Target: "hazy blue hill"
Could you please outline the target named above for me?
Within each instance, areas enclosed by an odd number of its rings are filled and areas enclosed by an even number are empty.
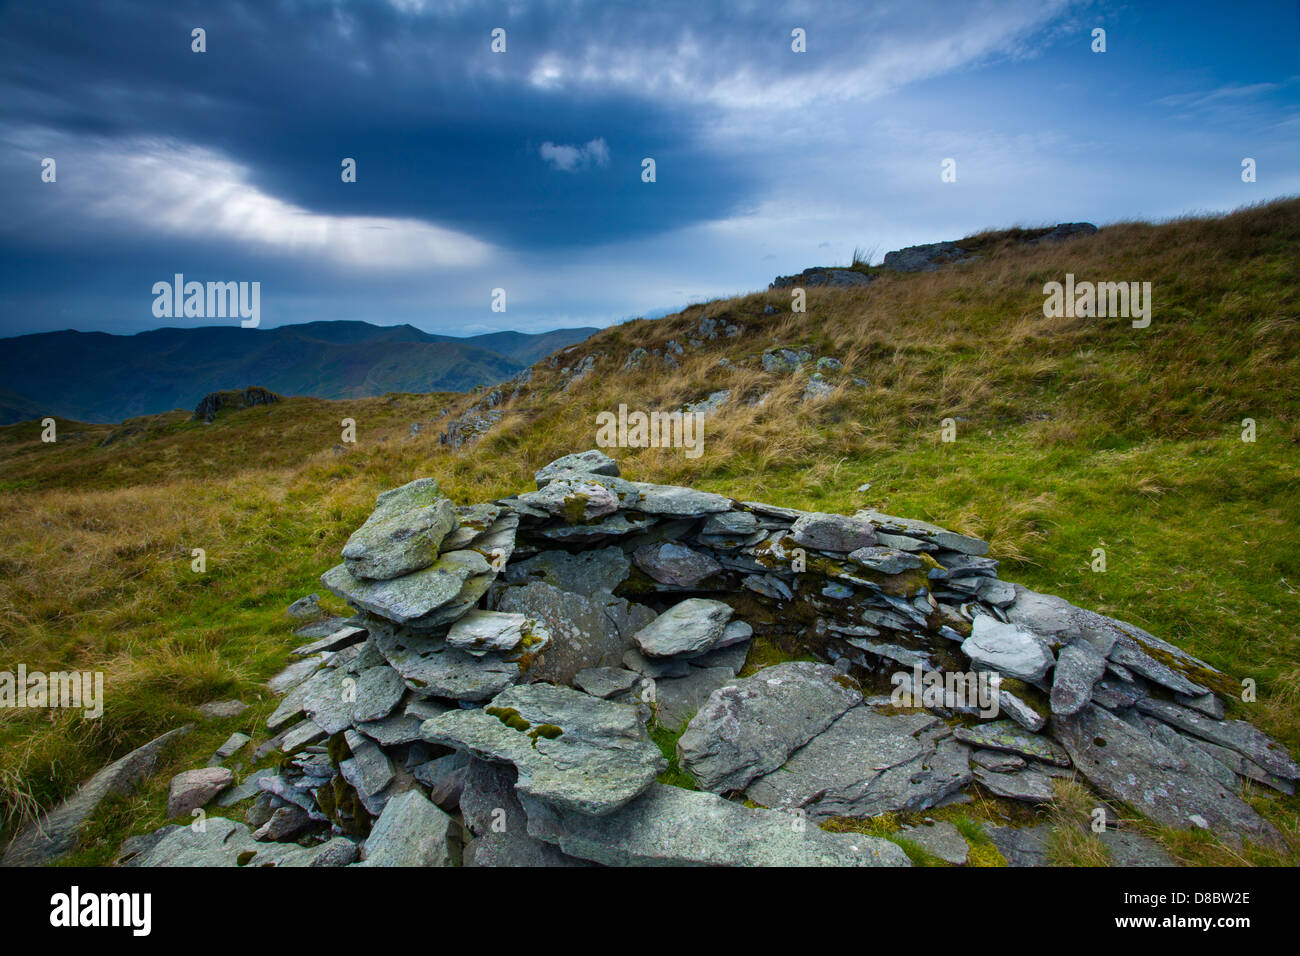
[[[390,392],[465,391],[478,385],[498,383],[550,352],[585,339],[594,329],[559,330],[538,335],[510,332],[460,338],[426,333],[409,325],[379,326],[357,321],[307,323],[263,330],[225,326],[188,329],[164,328],[128,336],[64,331],[0,339],[0,425],[51,414],[88,422],[117,422],[129,417],[194,406],[206,393],[258,384],[284,395],[307,395],[330,399],[368,397]]]

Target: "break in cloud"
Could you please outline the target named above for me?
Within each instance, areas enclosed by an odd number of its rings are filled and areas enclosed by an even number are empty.
[[[557,169],[570,172],[590,166],[607,167],[610,162],[609,149],[603,137],[589,141],[584,146],[557,145],[548,141],[542,144],[539,151],[542,158]]]
[[[774,273],[848,261],[854,247],[886,249],[967,234],[988,226],[1152,217],[1226,208],[1300,191],[1294,3],[1245,1],[1228,16],[1210,0],[1135,5],[1083,0],[882,0],[868,4],[804,2],[779,11],[770,5],[670,0],[637,6],[585,0],[536,4],[329,1],[309,4],[183,0],[67,0],[53,17],[45,0],[16,0],[0,7],[0,302],[0,335],[69,327],[127,332],[153,326],[151,284],[178,271],[199,279],[261,281],[263,325],[331,318],[410,324],[441,333],[604,323],[766,286]],[[1258,161],[1259,182],[1240,183],[1242,157]],[[941,184],[938,164],[955,157],[959,181]],[[491,289],[508,291],[509,312],[490,312]],[[1107,53],[1089,51],[1094,26],[1108,30]],[[207,30],[207,53],[190,52],[192,28]],[[43,158],[57,159],[57,183],[40,182]],[[656,183],[640,181],[643,157],[656,159]],[[507,52],[490,51],[493,28],[506,30]],[[356,159],[356,183],[340,181],[343,159]],[[791,50],[792,29],[806,31],[807,52]]]

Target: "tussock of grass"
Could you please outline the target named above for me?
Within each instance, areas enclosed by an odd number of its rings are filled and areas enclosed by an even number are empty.
[[[667,411],[725,387],[733,400],[706,423],[704,455],[690,460],[677,449],[616,449],[624,474],[809,509],[848,512],[870,506],[989,538],[1003,577],[1131,621],[1259,687],[1258,702],[1229,701],[1229,710],[1300,752],[1300,660],[1291,625],[1300,615],[1300,539],[1295,526],[1300,436],[1300,201],[1288,199],[1217,218],[1121,224],[1063,243],[1035,247],[990,240],[977,261],[931,273],[882,276],[866,288],[808,290],[808,312],[792,316],[788,291],[771,291],[692,306],[661,321],[638,320],[602,331],[551,365],[543,360],[525,387],[503,386],[505,419],[474,445],[453,452],[436,441],[442,423],[482,400],[482,394],[410,396],[332,402],[301,398],[223,414],[206,427],[180,411],[112,427],[59,421],[59,443],[43,444],[35,422],[0,428],[0,656],[35,669],[105,670],[108,707],[102,720],[0,709],[0,841],[33,805],[50,806],[111,759],[188,719],[202,700],[235,695],[253,703],[298,641],[282,608],[313,589],[380,492],[419,475],[434,475],[459,504],[531,488],[533,470],[556,456],[594,446],[596,413],[618,407]],[[1070,272],[1081,280],[1151,281],[1155,305],[1151,328],[1135,331],[1124,319],[1044,319],[1042,286]],[[775,377],[760,367],[764,348],[799,345],[846,363],[831,396],[803,404],[805,373]],[[1225,848],[1197,833],[1161,837],[1186,862],[1279,864],[1291,857]],[[651,361],[638,371],[621,371],[630,350],[689,343],[706,317],[744,330],[686,350],[673,370]],[[1258,794],[1260,811],[1295,838],[1300,799]],[[177,746],[176,770],[201,765],[213,749],[197,735]],[[92,856],[123,836],[123,826],[104,824],[84,850]],[[596,369],[567,390],[559,370],[594,355]],[[346,417],[356,419],[358,443],[335,450]],[[190,572],[191,548],[207,550],[207,573]],[[1105,575],[1088,568],[1095,547],[1108,551]],[[1257,442],[1240,442],[1241,420],[1257,421]],[[939,440],[943,418],[956,419],[957,442]],[[756,645],[756,663],[780,650]]]

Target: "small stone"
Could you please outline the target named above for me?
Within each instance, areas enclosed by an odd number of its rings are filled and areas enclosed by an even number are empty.
[[[372,828],[365,844],[362,866],[429,867],[445,867],[454,865],[448,843],[455,821],[415,789],[391,798]]]
[[[734,643],[748,636],[736,631],[731,632],[734,640],[726,641],[724,635],[733,611],[729,605],[709,599],[691,598],[681,602],[659,616],[650,624],[636,633],[634,638],[642,653],[649,657],[669,657],[682,654],[699,654],[729,643]]]
[[[216,750],[215,755],[218,758],[223,760],[235,754],[251,741],[251,737],[243,733],[235,732]]]
[[[620,471],[617,462],[598,449],[592,449],[584,452],[563,456],[556,459],[537,471],[534,476],[538,489],[543,488],[555,474],[570,471],[619,477]]]
[[[1042,679],[1055,662],[1048,644],[1036,635],[1013,624],[1005,624],[987,615],[979,615],[973,622],[971,636],[962,643],[962,650],[975,668],[989,670],[1032,683]]]
[[[582,670],[575,675],[574,682],[576,686],[592,696],[606,699],[629,690],[637,683],[639,676],[635,671],[622,668],[608,667],[596,667]]]
[[[229,768],[216,767],[186,771],[173,777],[170,783],[167,810],[167,818],[188,817],[192,811],[202,807],[234,782],[234,773]]]
[[[1031,733],[1012,721],[1003,719],[978,724],[968,727],[959,727],[954,730],[956,738],[974,747],[1003,751],[1038,760],[1062,767],[1070,767],[1070,759],[1065,750],[1049,738]]]
[[[634,552],[634,561],[639,568],[659,583],[686,588],[695,588],[700,582],[722,570],[721,565],[711,557],[674,542],[662,542],[657,544],[643,546]]]
[[[212,701],[199,705],[197,709],[201,716],[206,720],[230,719],[240,716],[248,709],[248,705],[239,700],[226,700],[224,701]]]
[[[948,863],[959,866],[966,864],[970,848],[965,838],[955,826],[945,821],[939,821],[912,827],[904,828],[899,835],[920,846],[922,850]]]
[[[817,550],[844,553],[854,552],[858,549],[876,545],[877,541],[872,523],[841,515],[824,513],[809,513],[797,519],[791,529],[790,535],[799,546]]]

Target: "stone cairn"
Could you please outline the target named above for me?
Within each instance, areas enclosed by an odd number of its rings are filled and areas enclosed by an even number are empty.
[[[1171,828],[1206,828],[1227,841],[1281,844],[1281,835],[1239,796],[1241,777],[1291,795],[1300,770],[1285,749],[1243,721],[1225,719],[1221,697],[1235,688],[1223,673],[1139,628],[1000,580],[985,542],[929,524],[866,510],[853,516],[810,513],[690,489],[624,480],[612,458],[592,450],[559,459],[536,473],[537,490],[489,503],[456,508],[427,477],[383,494],[321,583],[358,611],[352,619],[322,619],[297,632],[316,638],[271,686],[286,695],[266,723],[283,758],[221,797],[226,806],[255,796],[246,824],[214,818],[206,830],[168,826],[136,846],[135,864],[380,865],[908,865],[896,843],[855,832],[830,832],[816,823],[965,802],[976,785],[1001,797],[1038,804],[1051,800],[1053,778],[1078,776],[1100,794]],[[953,675],[998,674],[983,703],[931,693]],[[699,790],[657,782],[669,765],[647,728],[678,732],[675,758]],[[756,633],[790,659],[739,678]]]

